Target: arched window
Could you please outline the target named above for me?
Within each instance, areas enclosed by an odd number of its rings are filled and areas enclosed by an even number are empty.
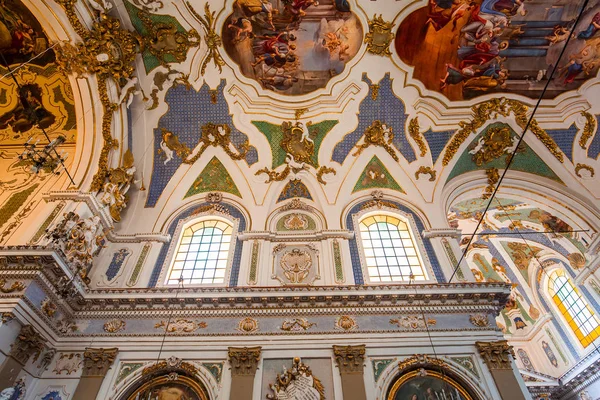
[[[383,214],[369,215],[359,221],[360,238],[370,282],[407,282],[411,280],[424,280],[428,279],[411,231],[407,222],[397,217]]]
[[[231,224],[220,219],[207,219],[199,221],[195,221],[185,226],[178,243],[171,267],[168,272],[166,280],[166,285],[177,285],[182,277],[184,284],[224,284],[232,239],[233,228]]]
[[[600,322],[594,314],[592,310],[562,270],[554,270],[549,277],[548,286],[548,291],[554,302],[570,327],[573,331],[583,347],[586,347],[600,336]]]

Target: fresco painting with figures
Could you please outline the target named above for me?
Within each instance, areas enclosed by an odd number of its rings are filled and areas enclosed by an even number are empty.
[[[541,95],[555,65],[557,69],[544,94],[544,98],[553,98],[568,90],[577,89],[588,80],[596,76],[600,62],[600,4],[586,9],[579,22],[560,62],[559,57],[577,17],[583,2],[579,0],[571,1],[544,0],[535,2],[516,0],[431,0],[428,5],[413,12],[402,21],[396,36],[395,48],[401,60],[413,68],[413,77],[421,82],[427,89],[441,93],[451,100],[466,100],[490,93],[514,93],[535,99]]]
[[[223,27],[223,35],[224,45],[228,55],[238,64],[242,74],[259,82],[263,88],[282,94],[293,95],[301,95],[325,87],[332,78],[342,73],[347,65],[356,55],[362,42],[362,27],[346,0],[236,0],[233,6],[233,12]]]

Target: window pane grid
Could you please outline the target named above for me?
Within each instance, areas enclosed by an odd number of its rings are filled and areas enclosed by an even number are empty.
[[[185,229],[181,238],[175,257],[175,261],[168,275],[167,284],[178,284],[181,277],[184,284],[215,284],[224,283],[225,273],[233,229],[231,225],[219,220],[208,220],[199,222]]]
[[[600,336],[600,323],[597,318],[584,300],[562,271],[556,271],[550,276],[549,285],[549,290],[555,303],[564,317],[567,323],[573,331],[582,345],[586,347]]]
[[[394,217],[383,215],[377,215],[364,218],[359,224],[360,232],[368,274],[371,282],[386,282],[409,281],[412,272],[414,280],[425,280],[426,276],[416,251],[414,243],[407,224]]]

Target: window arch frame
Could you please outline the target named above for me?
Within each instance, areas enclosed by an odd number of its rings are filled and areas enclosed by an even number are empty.
[[[231,226],[232,230],[229,248],[227,258],[226,268],[222,283],[184,283],[184,287],[202,287],[206,288],[215,287],[229,287],[236,248],[237,241],[237,237],[239,233],[239,219],[218,211],[207,211],[209,212],[200,213],[189,216],[178,221],[177,226],[174,232],[169,245],[169,249],[165,258],[165,262],[162,269],[157,283],[157,287],[178,287],[174,284],[168,284],[168,279],[175,262],[175,256],[178,251],[185,229],[198,223],[204,221],[215,220],[223,222]]]
[[[553,313],[557,321],[570,336],[576,340],[572,341],[576,344],[581,351],[588,349],[591,344],[600,340],[600,319],[597,310],[590,306],[589,302],[585,296],[577,287],[573,282],[571,277],[563,266],[548,271],[541,287],[544,294],[547,298]],[[585,336],[580,339],[576,331],[566,317],[565,313],[563,313],[550,291],[555,289],[550,288],[555,274],[565,277],[573,290],[579,297],[590,312],[592,316],[599,324],[591,333]],[[584,340],[589,336],[595,332],[599,335],[592,339],[585,345],[582,341]],[[567,309],[566,311],[573,320],[575,318]],[[581,328],[577,325],[577,329],[579,332]]]
[[[372,216],[383,215],[398,219],[406,224],[422,268],[425,279],[413,281],[419,283],[438,283],[422,238],[415,229],[417,225],[412,215],[401,210],[389,207],[383,206],[381,207],[371,207],[360,211],[352,215],[353,226],[360,264],[364,283],[370,285],[403,284],[408,284],[410,280],[392,281],[373,281],[368,273],[368,269],[363,241],[360,232],[360,224],[363,220]]]

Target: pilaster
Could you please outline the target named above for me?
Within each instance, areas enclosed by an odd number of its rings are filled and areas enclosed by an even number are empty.
[[[12,346],[9,354],[0,367],[0,388],[4,388],[12,386],[21,371],[32,355],[37,359],[44,348],[44,338],[30,325],[23,325]]]
[[[256,347],[245,347],[241,348],[233,347],[228,347],[228,359],[231,366],[231,383],[230,400],[251,400],[253,392],[255,375],[261,355],[261,346]]]
[[[101,348],[87,348],[84,354],[83,369],[81,378],[73,396],[73,400],[91,400],[96,399],[105,376],[112,365],[118,353],[118,348],[111,348],[107,349]]]
[[[494,342],[475,342],[476,346],[484,362],[488,368],[496,385],[498,391],[503,400],[513,400],[530,399],[530,396],[526,396],[515,374],[513,359],[515,358],[513,347],[505,340]]]
[[[342,385],[343,398],[347,400],[366,400],[366,392],[363,374],[364,374],[365,350],[365,345],[347,346],[339,346],[333,345],[333,351],[340,373]]]

